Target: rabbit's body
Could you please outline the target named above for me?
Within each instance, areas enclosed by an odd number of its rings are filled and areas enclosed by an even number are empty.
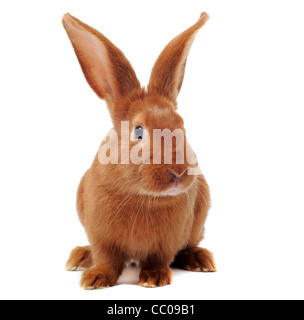
[[[67,270],[86,270],[82,277],[81,284],[84,289],[95,289],[115,285],[127,261],[131,259],[139,261],[142,269],[140,275],[140,284],[149,287],[162,286],[172,282],[171,265],[193,271],[215,271],[215,266],[210,251],[196,247],[203,238],[204,226],[210,204],[209,188],[202,174],[198,175],[189,174],[193,166],[193,157],[189,156],[183,120],[177,112],[176,99],[182,83],[187,56],[195,35],[208,18],[207,14],[202,14],[198,22],[169,43],[155,63],[147,89],[141,88],[132,67],[121,51],[100,33],[73,17],[67,14],[62,21],[70,38],[83,71],[89,84],[99,97],[106,100],[113,123],[116,140],[106,139],[101,143],[100,151],[107,146],[120,162],[103,163],[102,155],[107,157],[107,153],[98,152],[90,169],[86,172],[79,185],[77,196],[77,210],[81,221],[86,231],[91,245],[86,247],[78,247],[73,250],[67,264]],[[158,146],[155,130],[161,133],[169,131],[176,134],[172,139],[170,149],[166,144],[166,137],[160,137]],[[168,153],[171,157],[171,163],[165,160]],[[127,130],[125,138],[122,130]],[[123,126],[127,123],[127,129]]]

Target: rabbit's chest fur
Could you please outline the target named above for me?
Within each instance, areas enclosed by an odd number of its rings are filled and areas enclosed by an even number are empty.
[[[164,197],[156,198],[148,196],[139,196],[135,199],[126,195],[115,196],[114,194],[108,196],[108,200],[103,196],[101,201],[95,203],[95,208],[89,214],[94,222],[88,224],[95,227],[90,230],[89,234],[93,233],[95,238],[98,237],[101,245],[105,243],[114,245],[122,251],[129,258],[140,259],[156,252],[165,252],[173,255],[187,245],[188,240],[190,235],[193,221],[194,211],[195,196],[188,193],[177,197]]]
[[[133,208],[132,205],[129,209],[117,224],[118,229],[123,229],[120,246],[124,247],[124,251],[134,258],[140,258],[142,254],[144,256],[155,252],[170,252],[174,253],[185,246],[190,234],[192,226],[194,210],[189,204],[185,205],[185,203],[192,200],[181,197],[180,199],[139,199],[138,203]],[[170,203],[164,204],[167,200]]]

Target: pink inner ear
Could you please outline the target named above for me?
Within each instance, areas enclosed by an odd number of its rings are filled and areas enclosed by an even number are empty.
[[[113,92],[113,87],[114,85],[113,76],[111,72],[110,63],[106,48],[101,41],[99,41],[97,37],[88,33],[87,35],[88,40],[86,50],[92,53],[88,57],[90,61],[90,71],[92,75],[93,79],[92,80],[96,83],[96,88],[104,98],[109,99],[114,99]]]
[[[110,66],[110,63],[106,48],[102,42],[94,35],[69,23],[68,22],[67,30],[72,43],[86,79],[91,87],[100,98],[104,98],[109,102],[113,101],[114,95],[114,85],[113,77]]]

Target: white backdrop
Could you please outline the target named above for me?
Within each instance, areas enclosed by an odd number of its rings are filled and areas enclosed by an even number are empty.
[[[0,192],[0,272],[1,276],[0,299],[304,299],[303,289],[304,157],[303,145],[304,129],[304,41],[303,2],[275,0],[233,1],[177,1],[29,1],[0,2],[1,47],[0,52],[0,137],[1,141]],[[196,153],[211,190],[213,204],[206,227],[206,238],[201,245],[214,252],[219,273],[209,274],[174,271],[173,284],[164,288],[148,289],[137,286],[138,269],[126,270],[120,280],[122,284],[105,290],[85,291],[79,287],[80,273],[69,273],[64,271],[65,262],[73,246],[87,244],[87,238],[77,218],[75,207],[77,187],[81,177],[92,162],[101,141],[111,127],[110,119],[104,102],[98,99],[86,83],[68,38],[61,24],[62,15],[67,11],[102,32],[126,54],[142,83],[147,84],[153,63],[165,45],[176,35],[195,23],[202,11],[210,13],[210,20],[197,36],[189,55],[183,87],[178,101],[180,114],[184,117],[188,138]]]

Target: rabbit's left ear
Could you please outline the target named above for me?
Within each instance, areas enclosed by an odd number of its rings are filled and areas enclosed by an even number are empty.
[[[69,14],[65,14],[63,18],[63,25],[70,39],[86,79],[90,86],[99,97],[106,100],[111,115],[117,112],[115,104],[122,98],[127,96],[135,89],[140,88],[140,84],[131,65],[122,52],[102,34]]]
[[[195,24],[172,40],[164,49],[159,56],[153,67],[148,87],[148,91],[154,93],[162,95],[174,101],[175,103],[183,82],[186,63],[189,51],[196,35],[200,28],[206,23],[209,18],[208,13],[202,13],[199,20]]]

